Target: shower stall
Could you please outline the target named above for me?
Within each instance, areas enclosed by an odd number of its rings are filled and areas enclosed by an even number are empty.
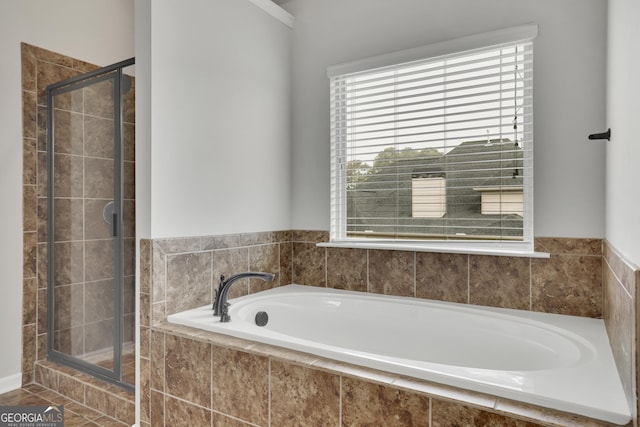
[[[134,65],[134,58],[50,85],[46,88],[47,116],[47,278],[48,356],[50,360],[67,365],[133,391],[135,372],[135,190],[135,99],[134,80],[127,71]]]

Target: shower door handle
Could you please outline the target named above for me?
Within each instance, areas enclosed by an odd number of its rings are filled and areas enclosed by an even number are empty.
[[[118,233],[117,220],[117,214],[115,211],[114,201],[109,201],[111,202],[106,203],[103,209],[103,218],[106,223],[110,226],[111,230],[112,237],[116,237]]]
[[[112,227],[112,237],[116,237],[117,235],[118,230],[117,223],[117,215],[118,214],[114,213],[112,215],[112,223],[111,221]]]

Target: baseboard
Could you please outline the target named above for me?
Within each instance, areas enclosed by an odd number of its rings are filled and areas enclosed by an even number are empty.
[[[0,394],[12,391],[21,388],[22,384],[22,373],[16,373],[18,374],[11,375],[0,379]]]

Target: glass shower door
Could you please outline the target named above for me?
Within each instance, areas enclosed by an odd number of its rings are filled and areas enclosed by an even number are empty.
[[[50,359],[67,364],[112,382],[123,383],[122,357],[124,347],[133,348],[133,325],[125,326],[125,311],[133,312],[133,241],[133,200],[125,200],[125,192],[130,192],[134,182],[125,180],[123,156],[125,150],[122,97],[131,88],[131,81],[120,68],[48,89],[48,159],[49,171],[48,194],[48,292],[49,316],[48,339]]]

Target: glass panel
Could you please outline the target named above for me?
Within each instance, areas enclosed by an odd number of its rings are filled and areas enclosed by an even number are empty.
[[[114,202],[116,183],[114,156],[118,150],[114,150],[114,73],[109,79],[99,78],[93,84],[80,83],[78,88],[55,96],[53,116],[54,181],[53,185],[54,235],[54,350],[108,370],[114,371],[114,340],[116,289],[121,281],[114,264],[118,243],[112,234],[113,213],[119,209],[118,202]]]

